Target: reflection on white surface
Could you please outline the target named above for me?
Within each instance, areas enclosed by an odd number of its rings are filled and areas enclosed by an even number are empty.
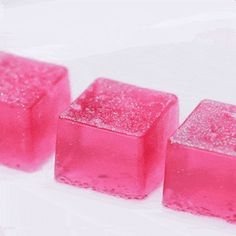
[[[236,20],[235,1],[221,2],[187,3],[165,2],[148,4],[140,3],[89,3],[74,1],[59,1],[55,0],[38,4],[9,4],[5,6],[4,17],[0,22],[0,49],[60,63],[67,65],[71,72],[71,85],[74,98],[88,86],[96,77],[104,76],[146,87],[172,92],[179,95],[181,108],[181,119],[182,121],[201,99],[210,98],[236,104],[235,86],[236,70],[235,66],[236,56]],[[154,192],[150,197],[143,201],[133,201],[120,199],[88,190],[80,189],[55,183],[53,179],[53,159],[42,170],[33,174],[26,174],[0,166],[0,236],[21,236],[55,235],[59,236],[96,235],[118,236],[123,235],[135,236],[148,235],[194,236],[203,235],[235,235],[236,227],[221,220],[204,217],[199,217],[166,209],[161,204],[161,188]]]

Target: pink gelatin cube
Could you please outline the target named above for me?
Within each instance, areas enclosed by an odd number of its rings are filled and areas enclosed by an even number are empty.
[[[178,101],[175,95],[142,88],[107,79],[100,78],[95,81],[77,100],[75,100],[67,110],[61,114],[59,121],[57,141],[55,171],[55,178],[60,182],[82,187],[87,187],[98,191],[120,196],[126,198],[132,198],[141,199],[146,196],[160,184],[163,178],[165,153],[167,140],[177,127],[178,123]]]
[[[165,206],[178,210],[191,212],[197,214],[219,217],[231,222],[236,222],[236,129],[236,106],[226,104],[209,100],[203,100],[171,138],[168,144],[164,189],[164,195],[163,202]]]
[[[10,167],[27,171],[33,171],[39,168],[48,158],[55,148],[57,122],[59,114],[67,107],[70,102],[70,95],[67,69],[61,66],[41,62],[1,52],[0,53],[0,143],[0,163]]]

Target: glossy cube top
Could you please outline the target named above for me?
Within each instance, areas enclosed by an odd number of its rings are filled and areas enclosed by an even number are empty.
[[[176,96],[171,94],[142,88],[103,78],[99,78],[76,100],[72,104],[66,111],[62,113],[61,118],[62,118],[78,122],[95,127],[109,130],[124,134],[138,137],[143,136],[166,109],[172,104],[176,102],[177,98]]]
[[[210,100],[203,100],[197,107],[183,124],[176,132],[171,138],[171,143],[176,143],[181,144],[187,146],[229,155],[236,156],[236,106]]]
[[[0,52],[0,102],[7,103],[12,105],[26,107],[30,107],[43,97],[43,95],[47,93],[57,82],[67,74],[67,69],[64,67],[51,64],[28,59],[3,52]]]

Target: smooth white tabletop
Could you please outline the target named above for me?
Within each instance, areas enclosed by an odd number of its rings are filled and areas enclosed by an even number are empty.
[[[232,0],[226,1],[159,1],[151,3],[128,1],[113,2],[60,0],[62,1],[4,0],[0,6],[0,50],[9,51],[19,54],[40,59],[63,64],[69,67],[73,98],[77,97],[96,77],[104,76],[142,86],[175,93],[179,96],[181,108],[181,120],[182,122],[202,98],[209,98],[225,102],[236,104],[236,2]],[[149,235],[194,236],[205,235],[209,236],[236,235],[236,226],[219,219],[191,215],[186,213],[176,212],[165,208],[161,205],[162,189],[158,189],[146,199],[142,201],[125,200],[87,190],[66,186],[55,182],[53,178],[53,156],[41,171],[31,174],[23,173],[0,166],[0,236],[40,236],[44,235],[69,236],[81,235],[86,236],[100,235],[119,236],[123,235],[136,236]]]

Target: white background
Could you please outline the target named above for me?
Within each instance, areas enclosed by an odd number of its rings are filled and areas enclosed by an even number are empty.
[[[209,98],[230,103],[236,104],[236,1],[164,1],[148,2],[122,1],[116,2],[112,1],[102,2],[63,0],[43,0],[39,1],[25,0],[2,0],[0,7],[0,50],[8,51],[23,55],[66,65],[69,67],[73,98],[77,97],[96,77],[104,76],[146,87],[172,92],[180,97],[181,122],[202,98]],[[195,216],[185,213],[177,212],[164,208],[161,204],[161,195],[162,189],[158,189],[145,200],[141,201],[124,200],[88,190],[80,189],[56,183],[53,179],[53,159],[40,171],[33,174],[28,174],[9,169],[4,167],[0,167],[0,236],[40,236],[44,235],[67,236],[88,235],[115,236],[126,235],[133,236],[150,235],[193,236],[206,235],[219,236],[236,235],[236,226],[219,219]]]

